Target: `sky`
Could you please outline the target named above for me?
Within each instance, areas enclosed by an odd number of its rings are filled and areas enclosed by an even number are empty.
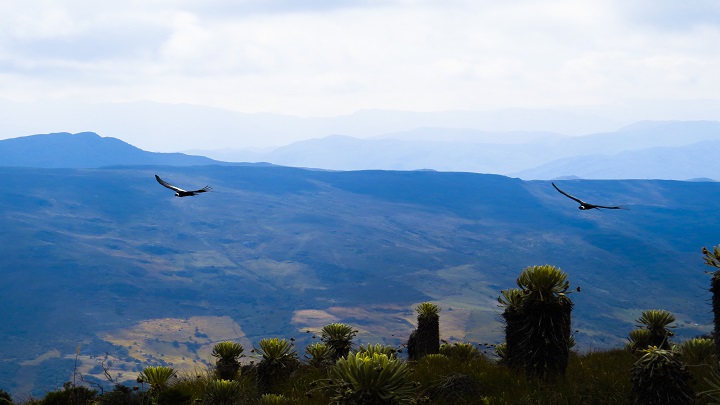
[[[371,109],[426,112],[512,108],[553,109],[616,105],[631,101],[719,100],[720,95],[720,2],[709,0],[682,2],[671,0],[416,0],[266,0],[128,0],[117,2],[66,0],[4,0],[0,2],[0,100],[6,103],[113,103],[146,102],[196,105],[246,113],[271,113],[305,117],[329,117]],[[11,130],[22,133],[20,123]]]

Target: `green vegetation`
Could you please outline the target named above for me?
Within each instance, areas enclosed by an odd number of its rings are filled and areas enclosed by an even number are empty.
[[[501,353],[504,360],[513,368],[522,368],[529,376],[544,379],[557,377],[564,374],[568,364],[570,348],[572,344],[571,327],[571,314],[573,303],[566,294],[569,287],[566,274],[552,265],[526,267],[516,281],[520,290],[504,290],[498,300],[505,309],[503,316],[505,320],[506,341]]]
[[[346,405],[385,404],[410,404],[415,395],[415,387],[410,378],[410,374],[407,364],[384,354],[378,353],[371,354],[366,352],[355,354],[351,353],[345,358],[341,358],[330,370],[330,383],[324,388],[330,392],[331,404]]]
[[[270,338],[266,339],[262,339],[258,344],[256,351],[262,358],[256,369],[258,382],[261,392],[269,393],[277,383],[288,377],[299,365],[298,355],[292,344],[289,340],[276,338]]]
[[[670,348],[670,337],[675,334],[669,329],[676,327],[669,325],[676,320],[675,316],[670,312],[663,310],[647,310],[642,313],[639,319],[635,320],[642,325],[638,325],[645,329],[650,333],[647,335],[648,345],[640,349],[644,349],[651,346],[666,350]]]
[[[710,272],[712,275],[711,280],[712,306],[714,326],[714,332],[713,337],[715,345],[716,354],[716,358],[720,359],[720,246],[714,246],[712,253],[705,247],[702,248],[705,264],[711,266],[717,270]]]
[[[306,359],[308,359],[308,364],[314,367],[318,367],[319,368],[329,366],[334,364],[334,360],[335,356],[333,349],[328,345],[324,343],[319,342],[308,345],[305,350],[306,354]]]
[[[429,302],[425,302],[420,304],[416,307],[418,326],[416,330],[412,332],[408,340],[407,346],[408,350],[408,358],[412,361],[416,361],[426,355],[439,353],[440,340],[439,323],[439,316],[440,308],[436,305]]]
[[[216,369],[218,376],[221,380],[230,380],[235,377],[240,368],[240,364],[239,360],[244,349],[239,343],[226,341],[218,343],[214,346],[211,355],[217,358]]]
[[[524,268],[517,280],[518,289],[503,290],[498,298],[506,324],[507,341],[495,346],[499,358],[492,358],[480,351],[477,344],[461,342],[439,344],[440,340],[434,329],[439,322],[440,307],[429,302],[417,305],[418,327],[414,332],[416,356],[420,346],[430,347],[429,342],[422,343],[421,328],[431,328],[432,343],[438,343],[435,354],[425,350],[422,356],[401,358],[399,348],[383,344],[363,344],[353,350],[352,340],[358,332],[348,324],[332,323],[322,329],[322,342],[308,345],[304,362],[300,361],[292,339],[271,338],[261,339],[253,351],[261,360],[240,366],[243,347],[236,342],[219,342],[213,348],[211,356],[218,359],[216,366],[182,376],[168,366],[144,367],[137,378],[138,385],[132,388],[117,384],[111,392],[98,392],[88,387],[66,383],[63,390],[50,392],[41,400],[30,400],[24,404],[171,405],[320,404],[354,405],[369,404],[595,404],[705,404],[720,399],[720,375],[713,339],[699,337],[674,345],[670,341],[675,315],[663,310],[645,310],[637,320],[641,328],[629,331],[629,344],[624,348],[580,354],[571,351],[570,315],[573,305],[567,294],[569,287],[566,274],[551,265]],[[12,403],[10,397],[0,390],[0,404]],[[220,378],[226,371],[230,378]]]
[[[632,369],[632,393],[634,400],[634,404],[691,404],[695,402],[695,393],[690,384],[691,375],[682,362],[678,359],[679,353],[665,350],[653,346],[642,351],[644,355],[636,362]]]
[[[352,339],[357,335],[357,330],[355,330],[349,325],[341,323],[331,323],[322,328],[321,335],[321,340],[333,350],[333,360],[345,357],[348,355],[352,347]]]

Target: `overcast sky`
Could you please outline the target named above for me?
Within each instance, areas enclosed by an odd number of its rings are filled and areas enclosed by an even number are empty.
[[[0,99],[15,101],[56,100],[102,102],[148,101],[205,105],[245,112],[271,112],[304,116],[328,116],[368,109],[419,111],[465,110],[511,107],[545,108],[607,104],[629,99],[665,100],[718,98],[720,87],[720,2],[713,0],[681,2],[674,0],[460,0],[426,1],[394,0],[311,0],[126,0],[117,2],[70,0],[0,1]]]

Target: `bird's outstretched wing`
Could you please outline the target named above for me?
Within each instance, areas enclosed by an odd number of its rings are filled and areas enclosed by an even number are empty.
[[[619,206],[609,206],[595,205],[593,206],[597,208],[610,209],[627,209]]]
[[[208,185],[208,186],[203,187],[202,189],[191,191],[191,193],[202,193],[213,190],[212,189],[212,187]]]
[[[156,180],[162,185],[167,188],[173,190],[177,192],[186,192],[186,190],[184,190],[173,185],[163,180],[157,175],[155,175]],[[207,191],[207,190],[202,189],[205,190],[201,192]]]
[[[564,195],[568,197],[581,204],[588,204],[583,201],[567,193],[559,188],[553,183],[551,183],[555,189]]]

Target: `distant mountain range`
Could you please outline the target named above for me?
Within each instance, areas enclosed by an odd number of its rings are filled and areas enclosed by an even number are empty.
[[[281,165],[342,170],[380,169],[399,170],[432,169],[442,171],[460,171],[501,174],[528,179],[551,179],[571,176],[590,179],[623,179],[636,178],[685,180],[695,178],[717,178],[720,171],[720,160],[710,158],[706,151],[713,149],[720,140],[720,123],[713,121],[673,121],[667,122],[642,122],[611,132],[580,136],[569,136],[547,132],[489,132],[444,128],[427,128],[363,139],[337,135],[297,142],[265,152],[239,151],[232,152],[194,151],[202,154],[229,161],[263,161]]]

